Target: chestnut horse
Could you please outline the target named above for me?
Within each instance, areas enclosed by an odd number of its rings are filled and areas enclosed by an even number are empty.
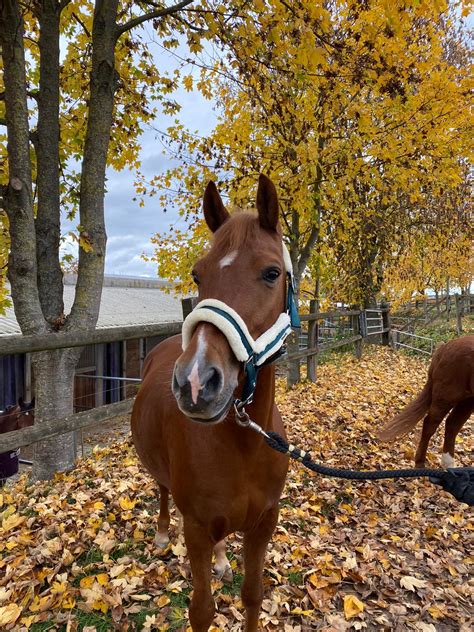
[[[0,411],[0,434],[6,433],[22,429],[34,424],[34,399],[28,403],[24,402],[21,397],[18,404],[9,406],[4,411]],[[3,486],[7,478],[17,473],[18,469],[18,450],[10,450],[0,454],[0,486]]]
[[[34,408],[35,402],[34,397],[31,402],[27,403],[20,397],[18,404],[9,406],[4,411],[0,411],[0,434],[2,434],[31,426],[34,422]]]
[[[455,438],[474,410],[474,334],[449,341],[437,348],[432,358],[428,372],[428,380],[418,397],[409,404],[383,428],[379,435],[380,440],[390,441],[409,432],[425,414],[421,436],[415,458],[416,467],[424,467],[428,445],[430,440],[445,416],[449,413],[445,423],[445,436],[442,451],[442,467],[454,467]]]
[[[153,349],[145,361],[142,384],[136,399],[132,415],[132,436],[140,459],[158,483],[160,491],[160,510],[156,542],[162,546],[167,545],[169,521],[168,499],[170,491],[183,520],[184,535],[192,572],[194,588],[189,610],[190,623],[194,632],[206,632],[212,624],[215,606],[211,591],[211,567],[213,551],[216,555],[215,571],[222,577],[231,581],[231,570],[225,554],[225,537],[234,532],[243,532],[243,552],[245,575],[240,594],[246,611],[246,631],[256,631],[263,594],[263,571],[265,552],[278,520],[279,502],[288,469],[288,458],[268,448],[261,436],[237,424],[232,406],[236,397],[241,397],[245,380],[242,362],[238,361],[226,336],[215,325],[208,322],[198,322],[182,349],[181,335],[169,338]],[[257,197],[257,215],[241,212],[229,215],[214,184],[210,182],[205,191],[203,208],[206,222],[214,236],[210,250],[194,267],[192,275],[198,287],[200,301],[213,298],[215,304],[224,304],[241,317],[254,340],[268,331],[285,309],[287,257],[283,253],[281,228],[279,224],[277,194],[273,184],[266,176],[260,176]],[[265,430],[272,430],[284,435],[283,423],[274,401],[275,387],[275,369],[267,364],[260,371],[252,402],[247,407],[249,415]]]

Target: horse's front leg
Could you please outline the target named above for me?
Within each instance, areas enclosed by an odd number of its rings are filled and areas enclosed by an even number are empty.
[[[189,618],[193,632],[207,632],[212,623],[215,611],[215,603],[211,591],[211,563],[214,544],[204,529],[184,516],[183,520],[184,534],[188,556],[191,566],[193,582],[193,593],[189,609]]]
[[[242,601],[246,609],[246,632],[255,632],[258,628],[258,622],[261,605],[263,598],[263,572],[266,550],[278,520],[279,509],[276,505],[266,512],[259,523],[252,530],[244,533],[244,563],[245,575],[241,593]]]

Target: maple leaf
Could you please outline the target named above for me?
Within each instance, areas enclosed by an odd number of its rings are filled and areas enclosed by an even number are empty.
[[[12,603],[0,607],[0,624],[7,625],[15,623],[22,612],[22,608],[16,604]]]
[[[427,582],[412,576],[405,576],[400,579],[400,585],[404,588],[413,592],[418,588],[424,588],[427,586]]]
[[[351,595],[344,595],[343,599],[344,607],[344,614],[346,619],[350,619],[358,615],[364,611],[364,605],[355,595],[349,594]]]

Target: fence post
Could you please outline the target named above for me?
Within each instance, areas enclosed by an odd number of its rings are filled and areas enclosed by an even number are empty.
[[[455,297],[456,320],[456,325],[457,335],[461,335],[462,333],[462,303],[461,298],[456,292]]]
[[[448,276],[446,283],[446,319],[449,320],[451,308],[450,286],[450,281]]]
[[[382,316],[382,325],[384,330],[382,333],[382,345],[390,345],[390,335],[391,323],[389,307],[388,303],[385,301],[381,301],[380,305]]]
[[[181,299],[183,318],[183,320],[191,313],[197,303],[197,297],[187,297],[189,298],[185,298]]]
[[[301,378],[300,365],[300,359],[295,359],[291,360],[287,360],[287,387],[289,388],[300,382]],[[296,354],[299,350],[299,330],[293,330],[286,342],[287,351],[288,355]]]
[[[307,345],[308,349],[317,347],[318,343],[318,332],[319,326],[317,320],[310,320],[308,324],[308,341]],[[317,355],[312,355],[307,357],[307,377],[311,382],[316,382],[317,372],[316,373],[317,361]],[[318,301],[314,299],[310,301],[310,308],[309,310],[310,314],[316,314],[318,310]]]
[[[362,321],[364,317],[364,311],[360,310],[358,314],[351,316],[352,321],[352,325],[353,335],[364,335],[364,327]],[[362,357],[362,339],[357,339],[354,344],[354,350],[356,358],[359,359]]]

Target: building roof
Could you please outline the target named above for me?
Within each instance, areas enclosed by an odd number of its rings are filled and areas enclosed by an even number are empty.
[[[182,320],[181,300],[161,290],[167,284],[159,279],[152,279],[114,276],[110,275],[104,279],[100,310],[97,328],[115,327],[131,325],[151,324],[163,322],[178,322]],[[21,333],[13,308],[7,308],[5,316],[0,316],[0,336],[16,335]],[[75,277],[65,277],[64,292],[65,313],[69,313],[73,303],[75,290]]]

